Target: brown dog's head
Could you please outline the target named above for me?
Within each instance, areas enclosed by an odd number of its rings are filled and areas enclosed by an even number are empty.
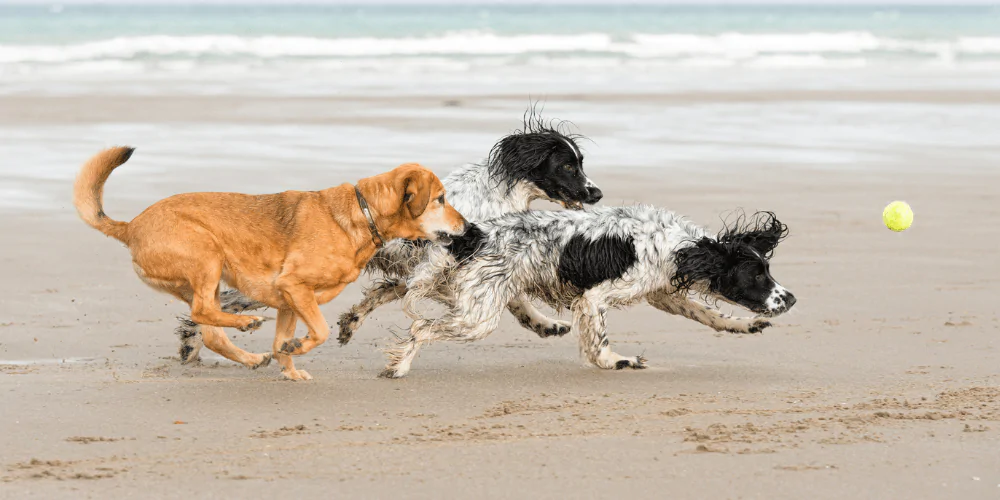
[[[451,236],[464,234],[468,224],[464,217],[447,202],[443,185],[434,173],[418,164],[412,163],[402,165],[386,173],[365,179],[358,183],[369,202],[375,209],[376,223],[386,239],[402,238],[410,240],[425,239],[438,242],[447,243]],[[367,193],[378,193],[373,196]]]

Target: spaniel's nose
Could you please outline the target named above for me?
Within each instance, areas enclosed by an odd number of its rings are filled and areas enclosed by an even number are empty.
[[[584,202],[587,204],[594,204],[600,201],[603,197],[603,193],[598,187],[594,186],[587,187],[588,193],[588,197]]]
[[[787,293],[783,298],[786,305],[786,310],[791,308],[796,302],[797,301],[794,295],[790,293]]]

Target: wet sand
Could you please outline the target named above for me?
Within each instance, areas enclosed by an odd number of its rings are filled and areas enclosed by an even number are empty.
[[[641,306],[610,313],[609,335],[616,352],[648,357],[651,369],[605,373],[581,364],[575,338],[539,339],[506,317],[499,332],[478,344],[435,344],[423,349],[409,377],[394,382],[375,378],[385,361],[377,348],[409,324],[396,305],[377,311],[346,348],[328,343],[296,362],[316,378],[308,383],[281,382],[277,365],[251,372],[206,352],[202,366],[179,367],[173,317],[185,311],[182,305],[143,286],[133,274],[126,249],[77,221],[68,202],[50,210],[8,212],[2,218],[0,325],[0,498],[196,497],[274,494],[304,497],[548,497],[669,496],[686,498],[995,498],[1000,492],[1000,319],[997,311],[1000,229],[1000,175],[978,171],[943,172],[932,160],[915,158],[910,176],[886,168],[845,171],[760,165],[727,170],[724,165],[657,174],[647,169],[599,169],[589,171],[608,195],[604,205],[643,202],[672,208],[716,229],[720,215],[736,207],[773,210],[791,229],[791,236],[777,250],[771,273],[799,298],[796,308],[760,335],[717,334],[706,327]],[[141,187],[143,156],[138,155],[124,168],[136,171],[109,182],[106,212],[127,220],[155,199],[127,193]],[[909,201],[917,213],[911,230],[897,235],[880,226],[881,207],[897,197]],[[213,173],[208,160],[201,173],[238,191],[286,182],[278,169],[243,177]],[[253,334],[229,333],[236,343],[258,352],[270,345],[272,324]],[[330,322],[360,295],[361,281],[322,309]],[[325,187],[333,174],[296,171],[295,183]],[[186,178],[148,190],[181,190]],[[609,163],[595,146],[588,161]],[[506,127],[481,130],[484,135],[504,133]],[[587,130],[599,137],[599,123]]]

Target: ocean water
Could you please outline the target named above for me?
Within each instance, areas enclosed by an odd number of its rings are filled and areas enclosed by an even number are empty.
[[[54,6],[0,6],[0,211],[48,211],[74,218],[68,191],[79,164],[103,146],[128,143],[140,149],[132,162],[112,178],[108,192],[109,211],[135,209],[176,192],[210,190],[257,192],[319,188],[373,174],[405,161],[419,161],[443,175],[463,163],[481,160],[499,137],[520,126],[522,113],[532,99],[544,102],[545,117],[569,120],[586,136],[587,171],[595,180],[632,170],[664,172],[716,168],[739,175],[773,167],[836,170],[845,172],[935,170],[978,172],[1000,164],[1000,7],[969,7],[391,6]],[[157,100],[234,96],[223,121],[189,103],[168,112],[121,108],[115,119],[94,119],[93,111],[124,94]],[[24,95],[48,109],[10,112]]]
[[[1000,7],[851,7],[527,6],[0,6],[0,93],[162,92],[203,93],[264,92],[308,95],[340,92],[409,90],[423,94],[445,86],[450,92],[543,91],[638,91],[713,88],[889,88],[901,86],[977,88],[998,86],[1000,71]]]

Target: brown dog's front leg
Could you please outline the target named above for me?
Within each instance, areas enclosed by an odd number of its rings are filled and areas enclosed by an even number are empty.
[[[329,336],[329,326],[319,308],[316,293],[307,287],[299,285],[282,288],[282,294],[286,302],[295,313],[307,326],[309,331],[306,337],[300,339],[294,338],[286,341],[279,347],[278,352],[282,354],[295,355],[301,355],[324,343]],[[323,302],[332,300],[348,285],[344,283],[323,292]]]
[[[276,332],[273,347],[273,357],[282,366],[282,374],[286,379],[295,381],[302,380],[309,380],[313,377],[303,370],[296,370],[294,364],[293,359],[290,355],[280,352],[281,347],[287,342],[293,339],[297,322],[297,318],[295,312],[288,307],[279,309],[276,324]]]

